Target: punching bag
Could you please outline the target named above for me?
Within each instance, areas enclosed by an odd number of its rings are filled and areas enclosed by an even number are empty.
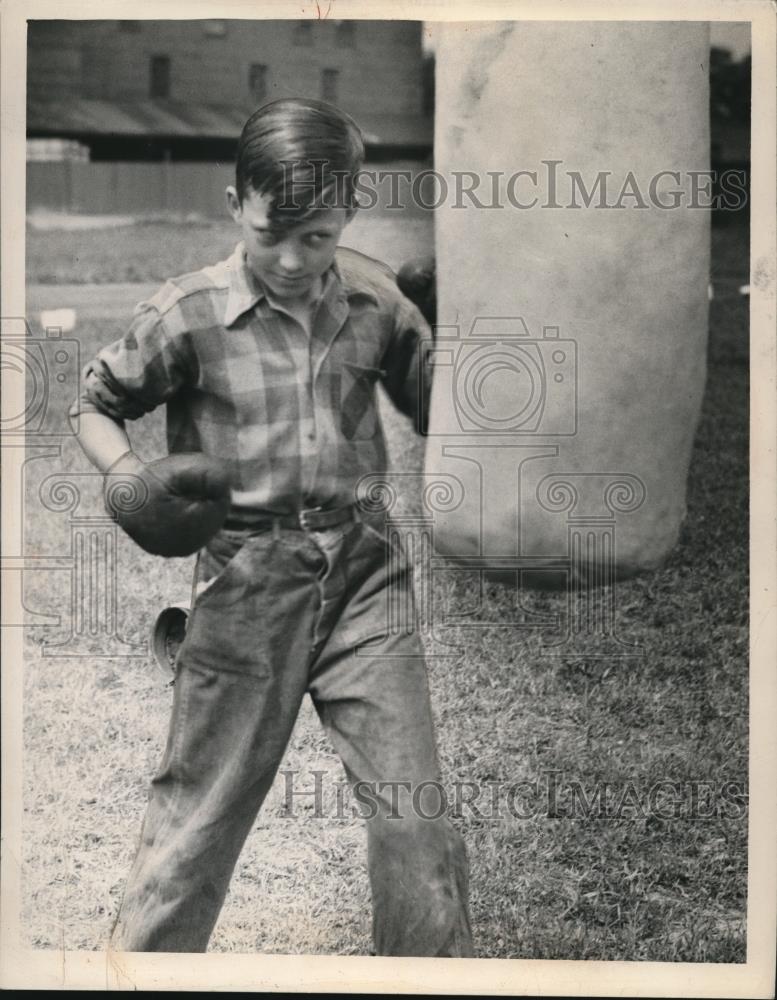
[[[705,383],[709,238],[708,28],[701,23],[567,22],[483,22],[444,25],[437,48],[436,171],[449,190],[436,211],[437,339],[428,356],[434,372],[425,478],[446,483],[455,499],[434,513],[436,549],[490,567],[523,566],[523,583],[550,586],[556,573],[571,563],[577,584],[603,582],[595,567],[606,562],[610,579],[657,567],[675,545],[685,512],[686,477]]]

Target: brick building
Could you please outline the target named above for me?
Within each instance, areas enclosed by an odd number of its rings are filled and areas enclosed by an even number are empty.
[[[93,160],[218,160],[232,157],[236,137],[248,113],[261,104],[279,97],[309,96],[334,102],[353,115],[363,128],[371,155],[425,155],[432,146],[432,129],[419,21],[336,21],[322,20],[28,21],[28,137],[34,140],[62,140],[86,146]]]

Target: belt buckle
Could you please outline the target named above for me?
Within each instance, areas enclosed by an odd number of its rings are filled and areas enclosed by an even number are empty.
[[[308,515],[320,513],[324,509],[320,506],[304,509],[300,510],[299,515],[299,520],[300,526],[304,529],[308,529],[312,530],[307,520]]]

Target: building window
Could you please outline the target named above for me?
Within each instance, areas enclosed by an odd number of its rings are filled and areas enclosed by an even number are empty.
[[[207,19],[202,21],[203,34],[208,37],[226,37],[227,31],[227,24],[226,20],[209,20]]]
[[[150,98],[167,98],[170,94],[170,74],[171,62],[169,57],[165,55],[157,55],[151,57],[150,64]]]
[[[338,100],[338,83],[339,71],[334,69],[324,69],[322,72],[321,85],[321,96],[324,101],[335,102]]]
[[[341,20],[337,26],[337,45],[340,47],[347,47],[351,48],[355,47],[355,33],[356,25],[354,21],[348,20]]]
[[[313,45],[313,34],[312,30],[313,24],[311,20],[298,21],[295,25],[293,39],[295,45]]]
[[[263,64],[254,63],[250,65],[249,74],[249,89],[254,101],[259,102],[264,102],[267,97],[267,66]]]
[[[140,33],[142,26],[142,22],[135,20],[119,20],[118,25],[119,31],[126,33]]]

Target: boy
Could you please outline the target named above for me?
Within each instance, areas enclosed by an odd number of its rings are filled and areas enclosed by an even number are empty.
[[[429,327],[379,264],[351,251],[336,251],[340,235],[355,211],[354,180],[364,158],[361,134],[349,116],[322,102],[295,99],[273,102],[251,115],[239,139],[235,186],[227,188],[227,206],[243,237],[229,260],[166,283],[150,301],[139,306],[128,334],[86,365],[82,395],[72,412],[80,416],[79,442],[102,472],[128,472],[153,485],[149,468],[132,453],[123,423],[166,402],[170,462],[194,451],[216,478],[225,470],[232,490],[227,519],[197,553],[196,596],[178,659],[169,737],[152,789],[140,845],[113,933],[113,948],[142,951],[205,951],[236,861],[280,762],[304,695],[307,690],[351,781],[369,786],[368,851],[375,951],[382,955],[461,956],[473,954],[467,906],[467,866],[463,842],[447,821],[429,801],[410,798],[420,783],[439,780],[422,649],[417,632],[393,634],[386,627],[386,602],[413,600],[407,561],[354,506],[359,477],[386,469],[385,445],[376,408],[375,385],[380,378],[396,406],[419,421],[419,391],[427,392],[418,347]]]

